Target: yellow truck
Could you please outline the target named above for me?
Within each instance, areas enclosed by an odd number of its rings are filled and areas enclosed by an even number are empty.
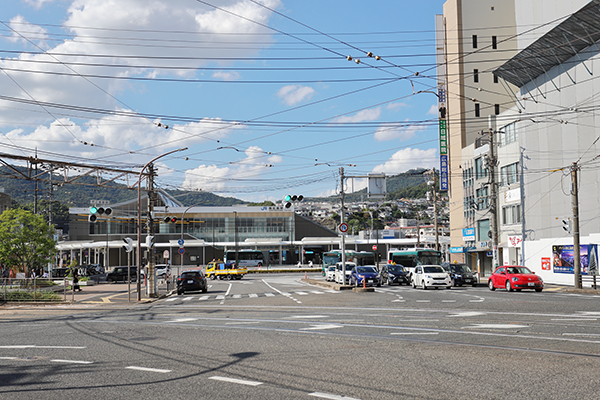
[[[234,263],[227,263],[220,261],[215,261],[209,262],[206,268],[206,276],[211,279],[216,279],[216,278],[229,280],[234,279],[241,279],[247,272],[247,268],[238,266]]]

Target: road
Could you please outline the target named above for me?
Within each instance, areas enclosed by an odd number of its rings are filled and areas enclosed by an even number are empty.
[[[558,291],[490,292],[486,287],[467,287],[425,291],[404,286],[376,288],[372,294],[333,290],[303,283],[298,274],[255,274],[238,281],[209,281],[209,292],[173,296],[147,304],[126,305],[80,304],[64,306],[5,307],[0,309],[0,333],[4,341],[0,347],[0,396],[13,399],[65,399],[94,396],[98,398],[136,398],[149,397],[227,399],[476,399],[542,399],[597,398],[599,389],[596,377],[600,364],[599,296],[570,294]]]

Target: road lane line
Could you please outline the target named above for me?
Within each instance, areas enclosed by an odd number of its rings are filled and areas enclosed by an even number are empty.
[[[390,335],[437,335],[440,333],[438,332],[391,332]]]
[[[239,299],[243,296],[240,294],[234,294],[232,297],[235,299]]]
[[[213,377],[209,377],[209,379],[217,380],[227,382],[241,384],[251,386],[257,386],[263,384],[263,382],[251,381],[232,378],[223,377],[217,376],[211,376]]]
[[[210,296],[206,295],[199,298],[200,301],[208,300]]]
[[[86,347],[84,346],[49,346],[29,345],[2,345],[4,346],[0,346],[0,348],[5,349],[15,349],[34,348],[55,349],[86,349]]]
[[[67,363],[80,364],[91,364],[93,363],[92,361],[88,361],[70,360],[56,359],[52,359],[51,362]]]
[[[359,399],[349,397],[336,395],[324,393],[316,392],[315,392],[307,394],[310,396],[328,399],[335,400],[361,400]]]
[[[248,298],[257,298],[258,296],[258,294],[252,293],[251,292],[248,296],[250,297]]]
[[[274,294],[269,292],[265,292],[267,293],[264,293],[266,297],[273,297],[276,295]]]
[[[171,372],[171,370],[163,369],[148,368],[135,366],[129,366],[125,368],[127,369],[136,370],[147,372],[150,372],[167,373]]]

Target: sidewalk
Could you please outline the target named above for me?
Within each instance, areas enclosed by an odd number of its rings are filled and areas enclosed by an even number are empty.
[[[157,293],[156,297],[151,297],[146,294],[146,287],[143,281],[140,287],[140,301],[138,301],[137,282],[131,282],[130,291],[128,294],[128,283],[107,283],[103,282],[89,286],[85,285],[80,285],[81,291],[66,290],[66,302],[93,304],[132,304],[149,303],[167,295],[168,291],[166,282],[160,279],[157,286]],[[65,298],[65,291],[58,291],[57,293]]]

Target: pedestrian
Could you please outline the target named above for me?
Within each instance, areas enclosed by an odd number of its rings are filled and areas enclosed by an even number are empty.
[[[311,259],[308,264],[308,267],[311,268],[313,267],[313,263]]]
[[[4,268],[2,275],[4,282],[5,287],[7,285],[9,281],[10,269],[8,268]]]
[[[297,267],[300,268],[301,268],[302,264],[301,261],[298,261]]]
[[[79,270],[75,269],[73,271],[73,290],[76,291],[82,291],[82,290],[79,285],[79,280],[78,271]]]

